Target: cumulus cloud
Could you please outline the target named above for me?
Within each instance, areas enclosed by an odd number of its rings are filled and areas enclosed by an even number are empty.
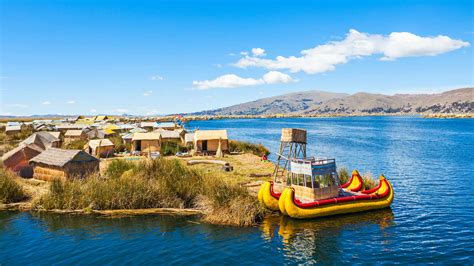
[[[296,82],[291,76],[277,71],[271,71],[262,76],[260,79],[248,78],[243,78],[238,76],[234,74],[228,74],[220,76],[213,80],[193,81],[193,87],[202,90],[217,88],[232,88],[250,86],[269,84],[285,83]]]
[[[42,102],[42,105],[49,105],[52,103],[49,101],[46,101]]]
[[[265,56],[266,54],[264,49],[260,48],[252,48],[251,51],[253,55],[258,57],[262,56]]]
[[[440,35],[433,37],[423,37],[407,32],[393,32],[387,36],[375,34],[362,33],[352,28],[342,41],[334,41],[308,49],[302,50],[300,56],[278,56],[274,59],[266,59],[254,53],[250,56],[246,54],[234,65],[241,68],[252,67],[259,67],[273,70],[286,69],[292,72],[298,72],[302,71],[309,74],[316,74],[334,70],[337,64],[344,64],[352,59],[375,55],[382,55],[381,60],[393,60],[404,57],[425,56],[433,56],[452,51],[464,47],[468,47],[470,44],[461,40],[456,40],[446,36]]]
[[[65,103],[69,104],[73,104],[77,103],[73,100],[70,100]]]
[[[150,96],[154,93],[152,92],[154,91],[150,90],[145,92],[142,94],[146,97]]]

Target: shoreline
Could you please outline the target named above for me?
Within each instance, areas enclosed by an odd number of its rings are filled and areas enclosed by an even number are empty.
[[[236,119],[263,119],[286,118],[329,118],[352,117],[413,117],[447,119],[470,119],[474,118],[474,113],[451,113],[447,114],[439,113],[378,113],[371,114],[363,113],[356,113],[348,114],[344,113],[338,114],[333,113],[331,114],[280,114],[258,115],[199,115],[177,114],[181,116],[184,121],[202,121],[213,120]],[[177,115],[164,115],[162,116],[110,116],[118,120],[132,122],[145,121],[150,121],[165,122],[174,119]],[[66,116],[40,116],[30,117],[26,116],[12,117],[0,117],[0,123],[11,122],[30,122],[34,120],[40,120],[44,119],[51,120],[59,120],[76,116],[76,115]]]

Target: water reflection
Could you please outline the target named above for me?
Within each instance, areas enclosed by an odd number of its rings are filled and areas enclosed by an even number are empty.
[[[387,209],[363,213],[337,216],[321,219],[298,220],[285,216],[270,216],[265,219],[260,227],[264,240],[269,242],[280,241],[283,243],[283,250],[286,258],[297,261],[314,262],[312,263],[334,261],[334,257],[341,257],[344,249],[345,239],[346,234],[350,231],[367,231],[367,233],[378,234],[390,238],[390,234],[384,230],[394,225],[394,216],[391,208]]]

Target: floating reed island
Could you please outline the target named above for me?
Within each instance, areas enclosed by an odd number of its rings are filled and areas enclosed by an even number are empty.
[[[205,222],[241,226],[249,226],[259,223],[268,211],[258,202],[257,193],[264,180],[268,180],[274,173],[275,165],[266,158],[270,151],[262,145],[228,139],[227,130],[186,130],[182,117],[176,117],[171,121],[147,121],[125,122],[119,118],[99,116],[93,118],[77,117],[59,121],[41,120],[8,125],[18,127],[19,131],[7,133],[6,127],[0,133],[4,151],[0,173],[0,209],[8,210],[39,211],[116,216],[171,213],[178,215],[200,215]],[[347,171],[342,168],[340,176],[342,183],[347,176]],[[367,179],[363,179],[366,186],[374,185]]]

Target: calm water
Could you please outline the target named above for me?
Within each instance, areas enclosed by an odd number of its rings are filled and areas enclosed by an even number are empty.
[[[276,152],[281,127],[307,128],[309,137],[308,154],[323,157],[335,157],[339,166],[371,173],[376,176],[383,172],[393,184],[396,195],[391,209],[381,211],[313,220],[299,221],[277,216],[267,218],[261,226],[250,228],[239,228],[209,225],[188,217],[160,216],[113,219],[61,215],[0,212],[0,264],[111,264],[120,263],[215,264],[224,262],[228,264],[281,264],[314,263],[331,264],[354,263],[425,263],[474,264],[474,199],[472,191],[474,176],[474,120],[446,120],[397,117],[359,118],[279,119],[202,121],[188,123],[190,128],[210,129],[227,128],[231,138],[262,143]]]

